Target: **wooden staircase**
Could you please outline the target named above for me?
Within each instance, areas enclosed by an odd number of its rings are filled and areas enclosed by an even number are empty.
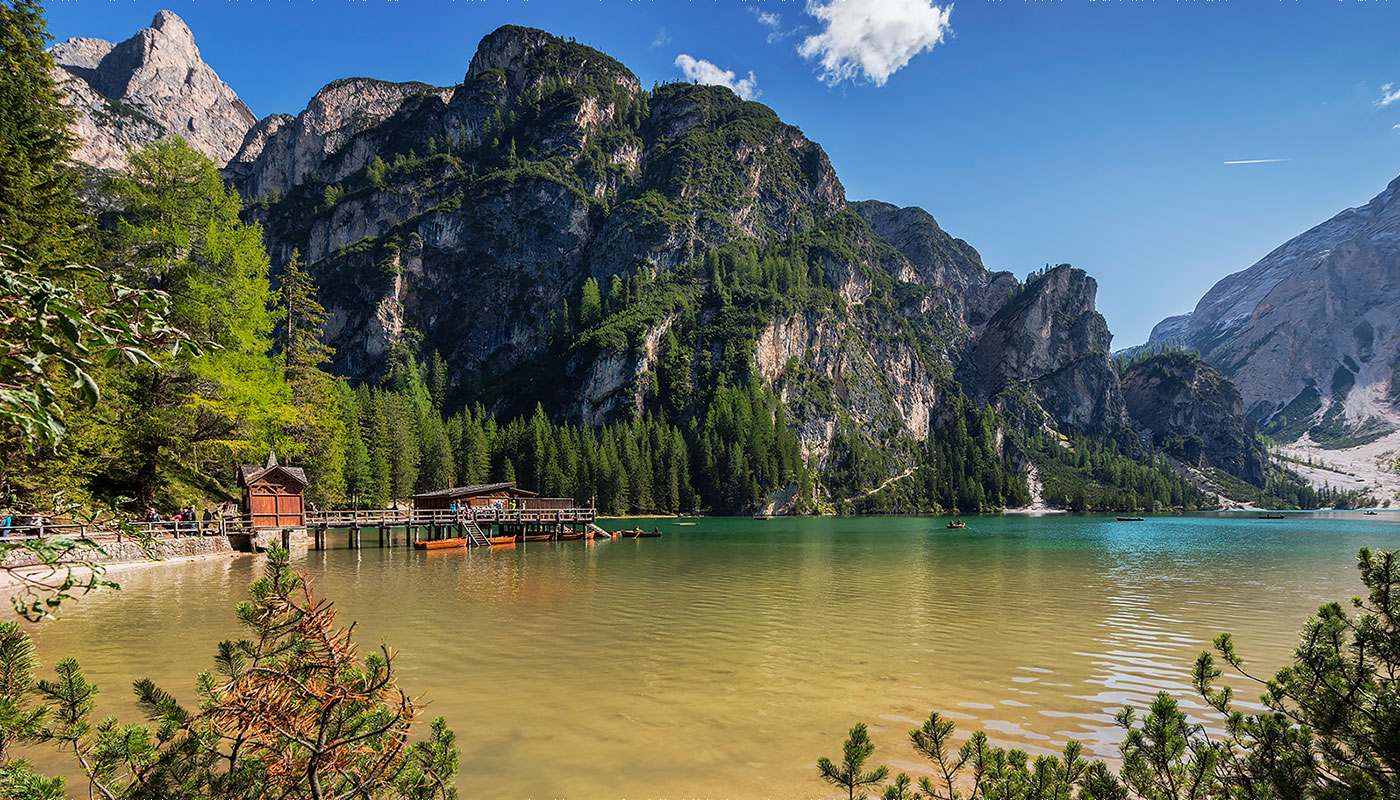
[[[588,529],[595,537],[599,537],[611,539],[614,538],[614,534],[601,528],[595,523],[588,523]]]
[[[478,547],[489,547],[490,542],[487,536],[470,516],[466,516],[463,521],[463,528],[471,544]]]

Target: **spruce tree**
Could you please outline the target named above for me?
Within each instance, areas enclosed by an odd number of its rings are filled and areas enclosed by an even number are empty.
[[[78,175],[69,158],[78,140],[70,129],[75,115],[62,97],[62,89],[54,82],[54,59],[45,49],[50,38],[41,2],[37,0],[0,0],[0,242],[12,246],[41,271],[79,257],[81,248],[77,236],[82,227],[77,201]]]

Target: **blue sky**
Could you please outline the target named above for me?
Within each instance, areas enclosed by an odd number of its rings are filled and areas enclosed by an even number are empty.
[[[910,0],[50,0],[50,29],[58,40],[78,35],[123,40],[166,7],[187,20],[204,57],[258,114],[300,111],[319,86],[352,75],[450,85],[459,82],[481,37],[503,23],[536,26],[599,48],[627,64],[645,84],[693,76],[730,82],[770,106],[826,148],[851,198],[924,206],[949,231],[978,247],[989,267],[1023,274],[1046,263],[1073,262],[1099,279],[1099,304],[1120,347],[1140,342],[1160,317],[1189,310],[1216,279],[1249,265],[1286,240],[1346,207],[1364,204],[1400,173],[1400,97],[1384,100],[1400,83],[1400,1],[1314,0],[1155,2],[964,0],[951,4]],[[1225,161],[1284,159],[1250,165]]]

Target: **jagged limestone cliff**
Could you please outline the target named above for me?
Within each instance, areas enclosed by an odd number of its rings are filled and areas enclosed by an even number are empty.
[[[1306,433],[1314,441],[1338,446],[1368,441],[1393,431],[1400,416],[1400,257],[1400,182],[1398,178],[1366,205],[1347,210],[1287,242],[1249,268],[1222,279],[1200,300],[1192,314],[1166,319],[1152,331],[1152,343],[1169,340],[1193,347],[1239,387],[1246,409],[1270,435],[1289,442]]]
[[[116,44],[97,39],[74,38],[51,47],[59,78],[78,114],[76,130],[80,143],[74,155],[79,162],[102,169],[117,169],[127,164],[127,148],[177,134],[222,166],[239,150],[256,117],[202,59],[190,29],[179,16],[169,11],[159,11],[150,25],[127,40]]]
[[[1257,486],[1263,484],[1267,457],[1257,440],[1252,422],[1247,418],[1240,392],[1214,368],[1191,352],[1171,351],[1137,358],[1127,365],[1121,377],[1126,409],[1133,422],[1148,432],[1156,446],[1195,468],[1216,467]]]

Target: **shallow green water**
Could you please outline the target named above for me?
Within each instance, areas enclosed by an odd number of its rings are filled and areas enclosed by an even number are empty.
[[[843,731],[858,719],[872,724],[881,759],[900,769],[918,768],[904,733],[933,708],[958,719],[962,736],[980,726],[1003,745],[1056,749],[1072,736],[1102,755],[1113,755],[1118,737],[1110,716],[1125,703],[1142,705],[1160,688],[1189,698],[1189,663],[1218,631],[1234,631],[1245,658],[1272,669],[1285,657],[1304,618],[1321,602],[1357,593],[1353,561],[1358,547],[1400,547],[1400,515],[1317,514],[1265,522],[1249,516],[1154,517],[1138,524],[1072,516],[970,518],[966,531],[947,531],[939,518],[701,519],[689,527],[658,519],[663,539],[523,545],[495,551],[332,550],[295,556],[370,646],[383,638],[400,651],[401,677],[411,692],[427,692],[429,715],[444,715],[460,737],[464,798],[790,798],[826,796],[813,767],[818,755],[838,755]],[[101,710],[130,716],[129,684],[142,675],[188,698],[195,672],[209,665],[215,642],[236,633],[231,609],[260,568],[260,559],[243,557],[116,570],[124,590],[81,600],[62,621],[35,629],[44,662],[75,653],[104,693]]]

